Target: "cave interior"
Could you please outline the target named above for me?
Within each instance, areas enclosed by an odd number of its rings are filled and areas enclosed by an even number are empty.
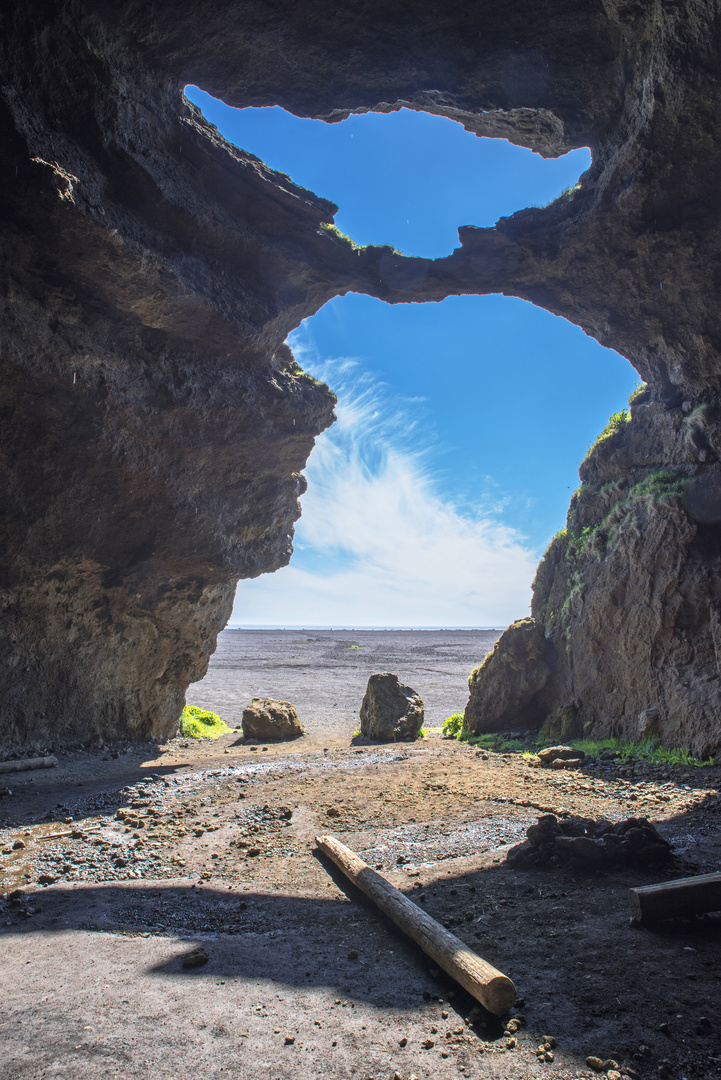
[[[299,368],[285,342],[290,332],[331,298],[354,290],[396,304],[491,292],[520,297],[565,318],[632,361],[645,385],[624,424],[606,434],[584,463],[565,529],[550,545],[534,581],[533,618],[514,625],[473,677],[466,721],[477,733],[525,722],[566,737],[582,733],[634,736],[649,721],[660,740],[707,755],[719,749],[721,614],[721,436],[719,398],[719,11],[710,0],[647,4],[626,0],[456,5],[290,3],[34,0],[2,11],[0,125],[6,181],[2,188],[2,518],[0,682],[5,746],[104,738],[162,738],[175,730],[188,684],[202,677],[229,612],[235,583],[287,564],[313,439],[333,421],[334,394]],[[588,145],[593,162],[577,187],[546,207],[524,209],[486,229],[459,223],[459,246],[445,259],[414,259],[383,245],[358,248],[330,228],[337,208],[223,139],[182,92],[192,82],[234,107],[275,105],[332,123],[354,112],[417,109],[448,116],[479,136],[502,137],[549,157]]]

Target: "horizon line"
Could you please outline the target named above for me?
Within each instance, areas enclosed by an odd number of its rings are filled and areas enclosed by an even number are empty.
[[[481,631],[498,630],[498,626],[437,626],[429,625],[419,626],[397,625],[392,626],[384,625],[367,625],[293,624],[285,624],[281,626],[270,624],[229,624],[223,629],[238,630],[355,630],[380,631],[461,631],[476,630]]]

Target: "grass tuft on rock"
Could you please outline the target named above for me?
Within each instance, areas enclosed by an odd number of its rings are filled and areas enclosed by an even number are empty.
[[[208,738],[215,739],[232,730],[218,715],[208,710],[204,710],[198,707],[185,705],[180,718],[179,731],[180,735],[186,738]]]
[[[663,747],[656,739],[647,739],[639,741],[625,741],[615,737],[610,737],[602,740],[580,739],[572,740],[570,744],[573,748],[583,751],[588,757],[595,758],[604,752],[613,751],[618,759],[626,762],[635,761],[668,766],[690,766],[701,767],[714,765],[714,758],[702,759],[693,756],[688,749]]]
[[[608,422],[602,431],[595,440],[589,447],[583,462],[588,460],[591,455],[601,443],[612,437],[623,428],[625,424],[631,422],[631,416],[627,408],[616,413],[612,414]]]
[[[520,740],[511,738],[503,733],[486,733],[475,735],[464,727],[464,713],[455,713],[444,721],[442,728],[443,735],[448,738],[454,738],[473,746],[493,751],[504,752],[519,751],[524,749],[525,743]]]
[[[568,745],[582,752],[590,759],[596,759],[611,752],[623,763],[635,762],[672,767],[705,767],[715,764],[715,758],[700,759],[684,748],[671,748],[661,745],[658,739],[650,738],[635,742],[614,737],[599,740],[580,738],[568,740]],[[464,713],[456,713],[445,720],[442,729],[444,737],[457,739],[471,746],[502,753],[521,752],[526,761],[535,759],[536,751],[556,743],[541,735],[524,740],[510,737],[507,733],[485,733],[475,736],[463,726]]]
[[[453,714],[444,721],[442,725],[442,734],[449,738],[459,738],[463,728],[464,714],[460,712]]]

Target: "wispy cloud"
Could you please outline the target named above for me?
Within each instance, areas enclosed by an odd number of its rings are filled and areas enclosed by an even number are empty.
[[[300,363],[330,384],[338,395],[337,423],[319,438],[307,466],[308,490],[302,500],[303,515],[296,528],[295,551],[290,566],[255,580],[240,582],[231,623],[243,625],[414,626],[501,626],[527,614],[536,556],[523,537],[502,522],[503,497],[489,484],[472,511],[446,497],[433,466],[439,447],[429,431],[429,410],[407,398],[392,399],[387,387],[372,380],[352,358],[319,363],[304,351],[297,337],[292,345]]]

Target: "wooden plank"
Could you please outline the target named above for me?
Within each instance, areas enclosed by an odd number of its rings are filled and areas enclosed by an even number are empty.
[[[510,979],[476,954],[467,945],[424,912],[379,874],[373,870],[350,849],[331,836],[320,836],[315,838],[318,848],[334,862],[353,883],[362,891],[405,933],[414,940],[436,963],[475,997],[488,1011],[496,1015],[502,1015],[510,1009],[516,998],[515,986]]]
[[[37,769],[54,767],[58,765],[58,759],[52,755],[47,757],[28,759],[22,759],[10,761],[0,762],[0,773],[5,773],[25,771]]]
[[[721,873],[716,872],[688,878],[678,879],[648,886],[629,889],[629,900],[631,908],[631,925],[649,925],[667,918],[692,915],[721,910]]]

